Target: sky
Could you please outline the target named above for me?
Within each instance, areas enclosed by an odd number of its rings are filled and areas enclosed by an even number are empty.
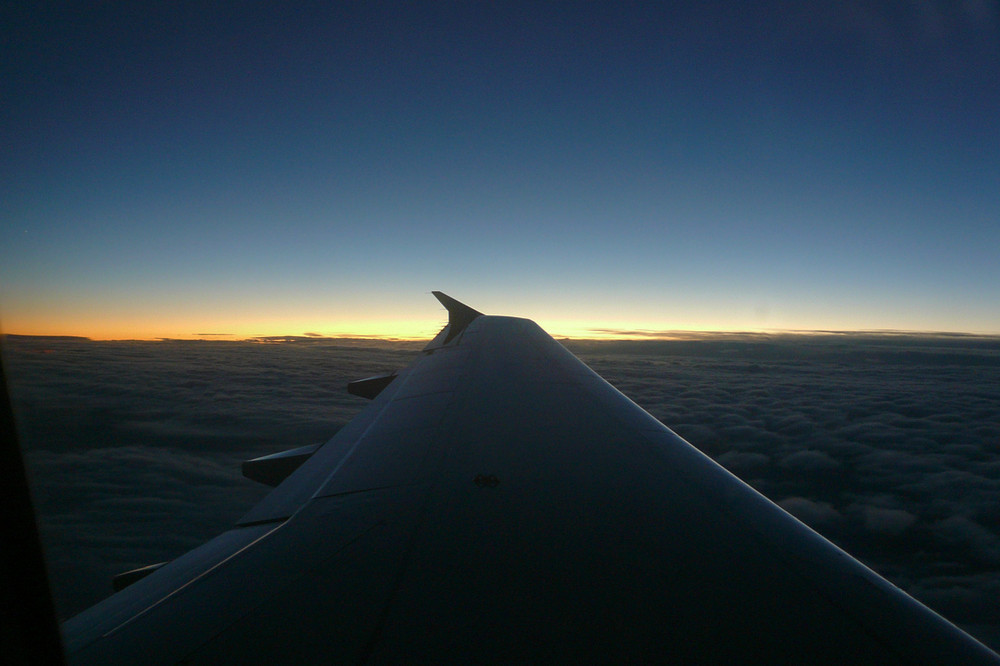
[[[486,313],[526,315],[554,334],[581,337],[677,330],[904,330],[1000,333],[1000,4],[993,2],[836,2],[819,5],[765,0],[759,3],[327,3],[49,2],[4,6],[0,67],[0,327],[4,333],[130,338],[292,335],[430,337],[446,318],[428,292],[440,289]]]

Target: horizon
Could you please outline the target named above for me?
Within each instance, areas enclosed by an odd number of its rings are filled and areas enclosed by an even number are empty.
[[[994,3],[893,2],[797,7],[780,0],[654,5],[435,3],[334,5],[309,2],[212,7],[190,2],[4,8],[0,88],[7,103],[0,161],[0,327],[17,333],[78,334],[99,339],[187,337],[203,332],[248,337],[307,332],[423,338],[439,320],[419,287],[440,287],[482,312],[526,316],[557,335],[590,335],[589,330],[895,330],[1000,333],[1000,223],[1000,7]]]
[[[725,340],[743,341],[770,340],[776,338],[871,338],[887,340],[920,339],[1000,339],[1000,333],[968,331],[887,329],[854,329],[850,330],[814,329],[701,330],[689,329],[655,330],[617,330],[601,328],[589,329],[594,335],[569,334],[551,331],[543,325],[538,325],[556,340],[576,342],[615,342]],[[323,334],[312,332],[296,334],[239,335],[224,333],[194,333],[187,336],[115,337],[96,337],[83,335],[63,334],[0,332],[0,339],[47,340],[75,340],[91,342],[248,342],[259,343],[362,342],[416,343],[429,341],[442,329],[442,325],[429,334],[416,336],[366,334],[362,333]]]

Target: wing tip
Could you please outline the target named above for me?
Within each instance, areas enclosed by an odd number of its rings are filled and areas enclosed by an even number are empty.
[[[450,316],[471,316],[472,318],[482,315],[482,313],[440,291],[435,291],[431,292],[437,299],[448,311]]]
[[[462,332],[473,320],[482,315],[482,313],[451,297],[440,291],[432,291],[432,293],[437,299],[447,310],[449,314],[449,320],[448,324],[449,330],[447,337],[444,342],[446,343]]]

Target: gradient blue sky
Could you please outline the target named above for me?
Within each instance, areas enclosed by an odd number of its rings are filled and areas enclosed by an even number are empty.
[[[892,329],[1000,332],[1000,2],[797,2],[696,3],[687,8],[625,3],[187,3],[40,3],[40,7],[3,9],[0,324],[7,333],[76,334],[97,337],[191,337],[201,333],[433,335],[445,316],[426,291],[443,290],[485,312],[530,315],[554,333],[584,334],[588,329]]]

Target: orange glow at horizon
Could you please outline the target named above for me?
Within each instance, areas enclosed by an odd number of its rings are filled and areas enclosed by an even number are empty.
[[[216,317],[196,316],[166,320],[124,316],[114,318],[35,316],[4,317],[0,322],[0,334],[43,336],[75,336],[98,340],[156,340],[160,339],[209,340],[240,340],[274,337],[360,338],[408,341],[430,340],[447,324],[447,314],[441,309],[434,317],[407,318],[382,315],[374,318],[370,315],[344,316],[336,322],[317,318],[247,319],[222,315]],[[688,326],[674,321],[619,321],[530,317],[555,338],[595,340],[685,339],[703,333],[801,333],[821,331],[872,331],[864,327],[822,326],[813,329],[745,326],[713,326],[704,321]]]
[[[174,339],[237,340],[273,337],[363,338],[402,340],[428,340],[434,337],[447,322],[447,314],[442,310],[437,317],[415,319],[393,318],[348,317],[336,322],[312,319],[254,320],[211,319],[204,317],[177,318],[166,321],[124,317],[113,319],[41,317],[8,317],[0,322],[0,333],[18,335],[47,336],[74,336],[98,340],[145,340]],[[539,325],[553,337],[580,339],[639,339],[672,337],[673,332],[683,335],[683,331],[708,331],[707,327],[689,328],[675,325],[665,329],[631,323],[578,320],[540,320]]]
[[[216,327],[212,330],[200,330],[208,327],[195,324],[186,326],[174,322],[169,326],[151,323],[126,322],[115,325],[111,322],[95,325],[84,322],[65,323],[53,326],[42,323],[32,326],[4,325],[0,332],[4,334],[38,336],[75,336],[97,341],[127,340],[150,341],[165,339],[233,341],[272,338],[314,337],[330,339],[343,338],[406,341],[431,340],[441,329],[447,321],[430,319],[406,321],[376,321],[335,324],[311,322],[288,322],[242,323]],[[539,325],[555,339],[594,340],[639,340],[690,339],[704,333],[714,334],[735,333],[770,333],[793,332],[776,329],[740,329],[684,328],[677,326],[667,329],[656,329],[648,326],[554,321],[550,322],[539,321]],[[804,334],[809,331],[793,331]]]
[[[440,319],[404,321],[358,321],[337,323],[309,321],[255,322],[216,322],[192,321],[188,322],[110,321],[105,322],[71,321],[52,322],[44,321],[3,321],[0,333],[18,335],[47,336],[75,336],[98,340],[144,340],[175,339],[236,340],[272,337],[313,337],[336,338],[342,337],[411,340],[431,339],[444,326]]]

